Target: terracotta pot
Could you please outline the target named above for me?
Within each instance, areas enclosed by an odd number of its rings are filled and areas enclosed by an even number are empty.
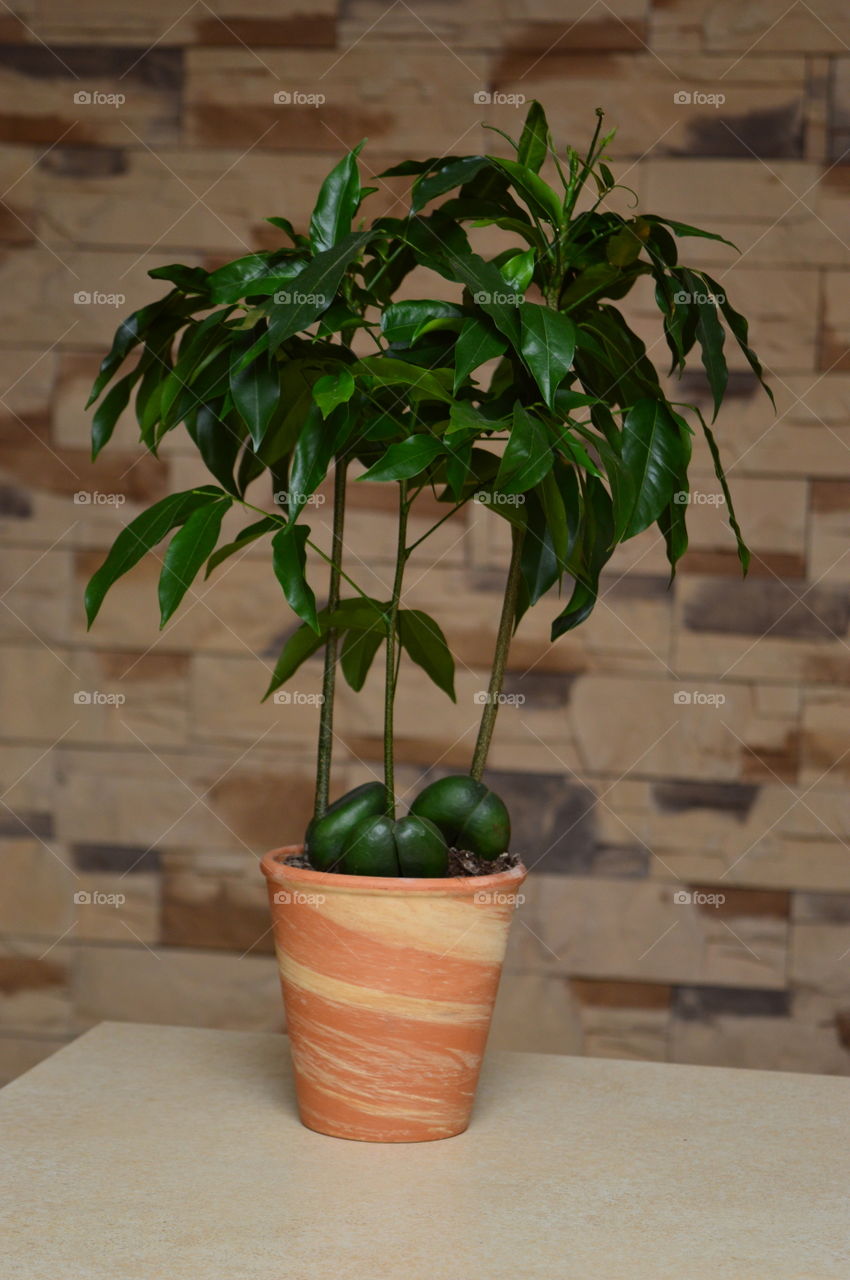
[[[523,866],[492,876],[420,879],[349,876],[294,868],[286,860],[302,851],[295,845],[269,852],[261,862],[268,886],[301,1119],[307,1127],[329,1135],[366,1141],[404,1142],[432,1140],[460,1134],[468,1126],[518,889],[528,874]]]

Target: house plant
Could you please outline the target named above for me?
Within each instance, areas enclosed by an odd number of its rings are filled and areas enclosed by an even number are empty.
[[[763,383],[744,320],[708,274],[678,264],[678,238],[723,238],[649,213],[626,218],[603,207],[617,183],[608,165],[600,111],[588,151],[556,150],[541,106],[534,102],[518,141],[501,134],[511,153],[406,161],[386,173],[413,177],[410,214],[362,222],[358,146],[334,168],[320,189],[306,236],[283,218],[270,218],[289,244],[238,259],[214,271],[177,264],[150,272],[173,287],[121,325],[92,389],[94,455],[104,446],[133,394],[142,443],[154,454],[165,435],[183,424],[215,483],[167,496],[129,523],[86,588],[89,626],[112,583],[173,532],[162,560],[158,599],[164,626],[198,575],[263,538],[295,624],[278,657],[268,697],[316,653],[324,656],[314,815],[304,839],[264,857],[303,1120],[323,1132],[375,1140],[413,1140],[459,1133],[467,1124],[515,897],[526,871],[510,849],[510,815],[483,779],[512,635],[526,610],[570,582],[552,624],[553,640],[585,621],[596,603],[601,573],[616,546],[656,523],[664,538],[672,573],[686,546],[688,471],[694,427],[705,432],[745,572],[748,559],[712,431],[697,405],[671,399],[643,345],[616,305],[643,276],[650,280],[675,375],[698,346],[716,414],[726,393],[725,332],[730,333]],[[511,549],[489,683],[468,775],[439,779],[396,815],[392,721],[400,663],[409,658],[447,695],[454,698],[452,653],[435,619],[403,605],[405,565],[431,532],[475,497],[511,526]],[[330,803],[336,673],[359,691],[380,653],[384,672],[384,776]],[[390,599],[378,600],[359,587],[345,558],[346,495],[362,480],[394,486],[397,502],[397,551]],[[315,490],[330,476],[334,487],[330,552],[318,546],[304,517]],[[455,299],[399,298],[401,286],[414,267],[454,284]],[[427,487],[446,504],[446,515],[411,544],[409,514]],[[506,232],[511,245],[488,259],[475,252],[469,236],[483,226]],[[219,545],[224,514],[239,505],[252,517],[237,538]],[[249,486],[270,476],[276,507],[248,499]],[[326,571],[326,602],[320,607],[313,584]],[[136,363],[114,381],[130,355]]]

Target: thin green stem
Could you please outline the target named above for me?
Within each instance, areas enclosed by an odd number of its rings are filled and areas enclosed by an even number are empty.
[[[487,696],[481,719],[470,772],[473,779],[480,781],[483,774],[495,726],[509,650],[514,627],[521,574],[521,555],[525,529],[514,526],[512,530],[512,549]]]
[[[318,743],[314,816],[320,819],[328,809],[333,741],[333,719],[338,642],[339,638],[337,627],[330,627],[326,637]],[[340,457],[335,464],[331,562],[327,607],[330,614],[339,606],[347,473],[348,459]]]
[[[407,481],[402,479],[399,483],[399,503],[398,536],[395,571],[388,623],[386,651],[384,727],[384,768],[387,814],[390,818],[395,818],[394,773],[394,726],[393,722],[396,679],[397,641],[397,623],[404,569],[407,557],[406,539],[409,504],[407,497]]]
[[[465,505],[470,500],[467,498],[458,503],[406,549],[408,557],[415,549],[441,526],[446,521]]]

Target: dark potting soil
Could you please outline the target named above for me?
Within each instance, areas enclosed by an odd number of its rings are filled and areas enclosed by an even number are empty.
[[[497,874],[518,866],[521,860],[518,854],[508,851],[491,860],[487,860],[466,851],[461,851],[451,848],[449,852],[449,862],[448,875],[452,877],[457,876],[466,876],[473,877]],[[299,869],[313,870],[306,853],[287,859],[287,865]]]

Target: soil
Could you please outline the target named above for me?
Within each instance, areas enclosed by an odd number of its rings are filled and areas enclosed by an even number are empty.
[[[447,875],[451,877],[457,876],[472,877],[497,874],[518,866],[521,860],[518,854],[508,851],[491,860],[484,859],[467,851],[461,851],[451,848],[449,852],[449,865]],[[306,853],[287,859],[287,865],[300,869],[313,870]]]

